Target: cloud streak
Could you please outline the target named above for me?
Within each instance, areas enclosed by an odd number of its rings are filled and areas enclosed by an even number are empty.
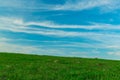
[[[109,7],[112,3],[113,5],[113,0],[103,0],[105,1],[101,0],[103,1],[99,0],[77,0],[73,1],[71,0],[67,0],[65,4],[64,5],[56,6],[56,8],[54,9],[59,10],[82,10],[89,9],[97,7]]]
[[[84,29],[92,30],[96,29],[103,30],[120,30],[120,26],[119,25],[103,24],[95,24],[87,26],[85,25],[66,25],[56,24],[52,22],[25,22],[21,19],[12,18],[2,17],[0,19],[0,29],[3,30],[8,30],[14,32],[21,32],[31,34],[49,35],[53,36],[64,37],[79,37],[83,36],[84,37],[88,37],[92,38],[94,37],[98,39],[102,37],[104,37],[104,35],[108,37],[119,37],[119,34],[118,33],[114,35],[113,33],[105,33],[89,32],[80,32],[68,31],[58,30],[62,28],[64,29],[65,28],[69,28],[67,29],[71,28]],[[34,26],[38,26],[38,28],[34,28],[28,27],[32,25]],[[42,29],[41,29],[41,27],[45,27],[47,29]],[[53,29],[55,28],[59,29],[57,30]],[[52,29],[48,29],[46,27],[50,28]]]
[[[118,0],[65,0],[61,3],[59,3],[59,0],[55,2],[46,2],[50,0],[46,0],[44,1],[42,0],[4,0],[0,0],[0,45],[0,51],[23,53],[32,53],[52,55],[69,56],[79,56],[100,57],[111,57],[115,56],[115,58],[119,56],[120,49],[120,30],[119,17],[119,13],[114,13],[118,11],[113,11],[119,9],[120,9],[120,5],[119,7],[120,1]],[[100,14],[102,13],[100,12],[107,12],[105,11],[110,11],[111,13]],[[83,25],[77,25],[79,24],[85,24]]]
[[[4,1],[0,0],[0,7],[2,7],[12,9],[21,9],[36,10],[40,11],[43,10],[63,10],[78,11],[85,10],[95,8],[99,8],[103,10],[111,10],[120,9],[119,2],[120,4],[120,1],[118,0],[66,0],[64,4],[48,4],[44,3],[40,0],[39,1],[35,0],[33,1],[29,1],[29,5],[28,2],[28,0],[18,0],[20,1],[16,0],[10,0],[12,1],[6,0]]]
[[[49,22],[25,22],[21,19],[8,18],[4,17],[2,18],[0,18],[0,22],[3,24],[0,24],[1,27],[0,28],[2,30],[8,30],[14,32],[21,32],[31,34],[35,34],[46,35],[62,37],[80,37],[78,36],[82,37],[80,36],[86,37],[90,36],[92,39],[92,35],[94,37],[100,36],[98,37],[102,36],[102,38],[104,34],[103,33],[87,32],[80,32],[68,31],[58,30],[52,29],[55,28],[59,29],[64,28],[62,29],[67,28],[76,28],[85,29],[92,30],[96,29],[107,30],[116,30],[120,29],[120,27],[118,24],[117,26],[108,24],[100,24],[100,25],[98,24],[86,26],[87,25],[81,25],[83,26],[79,25],[61,25]],[[119,37],[119,35],[115,34],[117,35],[106,33],[105,32],[106,36],[111,37],[109,36],[114,37]],[[30,25],[37,26],[38,26],[37,30],[36,28],[32,28],[28,26],[32,26]],[[40,26],[45,27],[52,28],[50,29],[43,29],[39,28],[42,27]]]
[[[60,30],[58,29],[65,28],[70,28],[74,29],[74,28],[78,29],[82,29],[81,28],[90,30],[95,29],[108,30],[120,30],[120,26],[119,25],[103,24],[93,24],[88,26],[84,25],[71,25],[57,24],[53,22],[49,21],[37,22],[26,22],[22,19],[6,17],[1,17],[0,20],[0,30],[4,30],[14,32],[16,33],[19,32],[30,34],[36,34],[40,35],[51,36],[63,38],[63,37],[68,38],[78,38],[83,37],[94,40],[101,42],[94,45],[93,44],[85,43],[80,42],[82,43],[75,42],[77,43],[72,43],[60,45],[50,45],[50,47],[57,47],[57,49],[48,49],[49,52],[46,52],[43,48],[39,48],[34,46],[26,46],[25,50],[21,45],[18,45],[9,43],[5,43],[10,40],[6,38],[0,38],[1,44],[1,49],[0,51],[5,51],[10,52],[14,51],[15,52],[22,52],[26,53],[41,52],[49,54],[52,54],[56,52],[60,55],[61,54],[57,52],[60,51],[59,52],[63,49],[64,51],[60,53],[64,53],[63,54],[67,51],[64,50],[69,47],[71,47],[70,50],[73,46],[73,52],[69,53],[72,55],[73,53],[76,54],[80,53],[84,53],[87,51],[82,51],[82,49],[90,50],[92,53],[96,53],[96,52],[100,53],[99,50],[99,49],[103,49],[103,48],[108,50],[108,52],[112,51],[113,52],[119,51],[119,47],[118,43],[120,43],[119,38],[120,40],[120,37],[118,33],[106,33],[90,32],[84,32],[68,31]],[[75,49],[76,48],[81,48],[81,50],[80,52],[76,52]],[[32,28],[29,26],[38,26],[38,28]],[[112,53],[108,53],[108,55],[112,55],[114,54]],[[46,28],[45,29],[41,29],[41,27],[45,27]],[[113,55],[118,55],[118,53],[116,53]],[[46,27],[47,27],[51,29],[47,29]],[[68,48],[67,50],[69,50]],[[57,29],[59,30],[56,30]],[[31,51],[28,51],[29,50]]]

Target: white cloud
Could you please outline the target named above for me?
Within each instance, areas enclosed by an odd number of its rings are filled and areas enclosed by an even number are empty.
[[[120,29],[120,25],[113,25],[109,24],[95,23],[91,23],[91,25],[71,25],[61,24],[57,24],[51,21],[46,21],[42,22],[29,22],[25,23],[26,26],[30,26],[33,25],[45,27],[52,28],[62,29],[63,28],[73,28],[71,29],[78,28],[86,29],[90,30],[95,29],[108,30]]]
[[[46,4],[39,0],[39,2],[36,0],[30,0],[32,1],[26,0],[4,0],[6,1],[0,0],[0,7],[5,7],[10,9],[14,8],[17,9],[21,9],[36,10],[70,10],[74,11],[79,10],[84,10],[99,7],[97,8],[101,8],[103,10],[109,10],[120,9],[119,2],[120,4],[120,1],[118,0],[65,0],[67,1],[63,4],[59,4],[59,3],[55,5],[51,4]]]
[[[0,44],[0,52],[10,52],[23,53],[27,53],[25,54],[29,53],[33,53],[34,55],[34,52],[38,52],[39,50],[39,49],[34,47],[28,46],[24,46],[24,47],[21,45],[17,45],[4,42],[0,42],[1,46]]]
[[[96,29],[107,30],[111,30],[116,29],[116,30],[120,29],[120,26],[118,25],[119,26],[107,24],[97,24],[96,26],[96,24],[88,26],[74,25],[61,25],[49,22],[25,22],[21,19],[11,18],[1,17],[0,20],[0,29],[3,30],[8,30],[14,32],[21,32],[30,34],[34,34],[47,35],[51,36],[66,37],[82,37],[80,36],[87,37],[95,38],[100,37],[104,37],[104,35],[108,37],[120,37],[120,36],[116,34],[117,35],[107,33],[105,34],[101,33],[87,32],[78,32],[72,31],[72,32],[60,30],[50,29],[44,29],[38,28],[40,29],[36,28],[38,29],[34,28],[31,28],[28,26],[32,25],[36,25],[45,27],[54,28],[76,28],[91,29],[89,30]]]
[[[5,8],[11,9],[15,9],[26,10],[27,8],[27,11],[32,10],[49,10],[53,8],[54,7],[56,6],[49,4],[45,4],[41,2],[43,1],[39,0],[4,0],[6,1],[0,0],[0,7]]]
[[[29,46],[31,45],[27,46],[22,44],[16,44],[5,42],[8,41],[14,41],[14,39],[2,38],[0,38],[0,52],[9,52],[14,53],[12,52],[17,53],[31,54],[46,55],[54,55],[59,56],[57,55],[61,56],[73,56],[73,53],[75,54],[80,53],[80,54],[84,55],[86,54],[82,54],[84,52],[81,53],[76,51],[77,52],[73,52],[72,50],[72,52],[68,49],[67,48],[68,51],[67,52],[69,52],[69,55],[67,54],[66,53],[66,48],[53,48],[46,46],[48,47],[44,47],[40,46],[42,47],[38,46],[40,47],[36,46],[31,46],[33,45]]]
[[[95,45],[87,43],[71,43],[63,45],[55,46],[58,47],[70,47],[68,46],[74,47],[91,48],[96,49],[100,49],[104,48],[106,49],[115,50],[112,52],[119,51],[120,46],[119,45],[120,41],[120,37],[118,33],[114,34],[110,33],[105,33],[89,32],[79,32],[71,31],[73,32],[59,30],[59,27],[60,28],[77,28],[90,29],[94,29],[109,30],[113,30],[113,29],[117,30],[119,29],[120,31],[120,26],[118,25],[104,24],[95,24],[88,26],[82,25],[66,25],[56,24],[52,22],[24,22],[24,20],[20,19],[13,18],[1,17],[0,20],[0,30],[4,30],[9,31],[7,30],[14,32],[21,32],[31,34],[36,34],[49,36],[66,37],[83,37],[94,40],[102,42]],[[10,43],[6,43],[8,40],[8,42],[12,40],[11,39],[5,38],[0,38],[0,51],[12,52],[12,51],[16,52],[29,53],[35,52],[36,54],[37,52],[44,53],[48,53],[52,54],[56,52],[58,53],[58,54],[64,53],[64,51],[62,52],[61,51],[61,49],[48,49],[46,52],[46,49],[41,48],[37,48],[33,46],[26,46],[24,49],[23,46],[11,44]],[[46,27],[48,27],[52,29],[46,29],[34,28],[30,28],[31,25],[36,25]],[[58,30],[53,30],[52,28],[57,28]],[[94,50],[93,52],[96,51],[98,50]],[[57,52],[61,52],[62,53],[60,53]],[[31,51],[28,51],[29,50]]]
[[[118,9],[120,9],[120,5],[119,7],[120,1],[118,0],[67,0],[65,4],[61,5],[56,5],[56,7],[52,9],[57,10],[64,10],[77,11],[86,10],[94,8],[98,8],[102,11],[100,12],[105,12],[112,11]]]
[[[108,6],[109,7],[112,3],[113,5],[113,0],[73,0],[75,1],[71,0],[67,0],[65,4],[64,5],[56,6],[55,9],[58,10],[79,10],[90,9],[95,7],[99,7]]]
[[[29,46],[21,44],[14,44],[6,41],[14,41],[14,39],[10,39],[5,37],[0,37],[0,52],[11,52],[18,53],[31,54],[37,54],[41,55],[39,54],[44,55],[53,55],[51,54],[57,55],[61,53],[65,54],[64,53],[64,51],[61,51],[58,49],[47,48],[47,51],[45,47],[43,49],[42,46],[37,47],[39,46],[35,46],[29,45]]]
[[[116,51],[112,52],[108,52],[109,55],[118,56],[120,56],[120,51]]]

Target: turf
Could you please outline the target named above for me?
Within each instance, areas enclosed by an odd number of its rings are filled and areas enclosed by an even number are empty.
[[[47,56],[29,55],[22,54],[4,53],[0,53],[0,80],[120,80],[120,61],[106,60],[101,59],[97,59],[79,58],[75,58],[63,57]]]

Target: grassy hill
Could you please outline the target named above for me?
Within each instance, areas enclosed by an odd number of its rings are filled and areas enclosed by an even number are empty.
[[[76,58],[58,57],[50,56],[44,56],[30,55],[20,54],[4,53],[0,53],[0,80],[120,80],[120,61],[105,60],[99,59],[94,59]]]

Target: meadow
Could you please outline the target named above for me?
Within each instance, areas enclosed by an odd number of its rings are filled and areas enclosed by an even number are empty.
[[[0,80],[120,80],[120,61],[114,60],[108,60],[100,59],[94,58],[96,59],[83,58],[79,58],[71,57],[73,58],[68,57],[64,57],[48,56],[30,55],[23,54],[5,53],[0,53]]]

